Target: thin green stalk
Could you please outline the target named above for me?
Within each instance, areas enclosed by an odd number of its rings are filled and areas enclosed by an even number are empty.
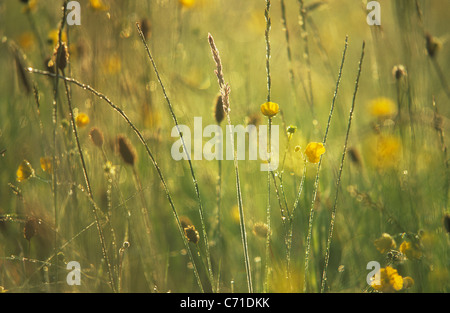
[[[319,176],[323,155],[320,158],[317,168],[315,180],[313,190],[313,198],[311,204],[308,226],[308,231],[306,241],[304,272],[304,278],[303,291],[306,292],[307,290],[307,281],[309,265],[311,244],[312,230],[313,223],[315,210],[315,204],[317,195],[319,180]],[[348,44],[348,36],[346,36],[343,54],[340,67],[335,89],[332,101],[329,115],[326,129],[323,140],[323,145],[326,146],[327,137],[330,126],[339,87],[344,63]]]
[[[296,103],[296,97],[295,78],[292,61],[292,56],[289,31],[286,16],[286,11],[285,2],[284,0],[280,0],[281,8],[281,17],[283,28],[285,35],[287,53],[289,70],[289,74],[291,85],[293,97],[293,102]]]
[[[217,183],[216,192],[217,212],[217,239],[220,244],[222,238],[221,231],[221,203],[222,182],[222,161],[219,157],[218,164],[218,170]]]
[[[444,131],[442,127],[441,117],[439,114],[435,99],[433,96],[433,101],[432,103],[434,111],[434,125],[439,138],[440,144],[445,166],[446,174],[445,182],[443,186],[443,195],[444,203],[442,211],[442,214],[445,214],[448,206],[448,199],[450,179],[450,166],[448,156],[448,151],[447,146],[445,142]]]
[[[329,261],[331,242],[332,240],[335,221],[337,208],[337,204],[339,191],[344,162],[347,149],[348,141],[353,114],[355,106],[356,96],[358,90],[359,82],[364,54],[365,42],[363,41],[361,54],[355,86],[352,103],[349,115],[347,130],[344,145],[341,161],[336,184],[336,190],[333,208],[332,210],[329,231],[325,256],[324,266],[322,278],[321,293],[325,292],[325,288],[327,280],[327,273]]]
[[[57,240],[58,226],[58,222],[59,216],[58,216],[57,193],[57,162],[56,158],[57,152],[57,138],[58,102],[59,97],[58,94],[58,86],[59,80],[56,74],[54,81],[53,91],[52,120],[53,143],[52,160],[52,185],[53,205],[55,224],[55,229],[54,244],[55,254],[59,253],[57,250],[58,244]],[[58,46],[61,46],[62,39],[62,32],[64,28],[66,15],[67,1],[64,1],[63,8],[63,12],[58,32]],[[61,49],[58,49],[55,68],[58,72],[58,62],[60,59]],[[56,272],[55,274],[56,280],[57,283],[59,278],[58,267],[58,257],[56,260]],[[56,284],[56,288],[58,288],[58,284]]]
[[[208,275],[212,288],[214,288],[214,279],[211,262],[210,254],[210,250],[204,215],[204,213],[198,184],[190,157],[187,157],[191,175],[193,180],[193,181],[198,203],[199,209],[200,222],[202,227],[203,239],[204,240],[207,263],[208,271]],[[145,37],[138,23],[136,23],[136,26],[150,61],[152,65],[162,90],[163,94],[176,127],[182,143],[184,151],[188,152],[187,150],[184,139],[179,128],[179,124],[172,105],[170,100],[167,94],[163,83],[160,76],[152,55],[145,39]]]
[[[309,50],[308,35],[306,28],[306,13],[307,15],[306,9],[304,6],[304,0],[298,0],[300,7],[299,19],[299,23],[302,29],[302,33],[301,36],[303,39],[304,48],[304,52],[303,56],[306,62],[307,78],[308,85],[309,91],[309,95],[308,97],[309,105],[314,119],[315,117],[314,100],[313,93],[311,73],[311,66]]]
[[[265,278],[264,291],[268,293],[270,286],[269,282],[270,270],[270,252],[271,230],[271,217],[270,194],[271,196],[270,187],[270,178],[272,171],[269,167],[267,178],[267,208],[266,215],[267,235],[266,239],[265,260],[266,258],[265,267]],[[269,36],[271,27],[270,10],[270,0],[266,0],[265,17],[266,26],[265,31],[266,55],[266,64],[267,86],[267,94],[266,101],[269,102],[271,101],[271,84],[270,61],[270,55],[271,49]],[[272,118],[268,116],[268,141],[267,146],[268,156],[268,166],[271,167],[271,136]]]

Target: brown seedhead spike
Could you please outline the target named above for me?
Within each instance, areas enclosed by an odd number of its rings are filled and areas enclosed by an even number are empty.
[[[65,68],[69,60],[69,55],[68,48],[65,42],[61,42],[61,45],[58,44],[55,48],[53,53],[53,57],[51,61],[48,63],[48,67],[53,67],[55,64],[62,72]]]
[[[102,132],[97,127],[93,127],[90,131],[89,135],[91,140],[96,147],[102,148],[104,141],[104,137]]]
[[[222,96],[219,94],[220,95],[216,96],[214,107],[214,116],[217,123],[218,124],[220,124],[224,118],[225,113],[224,110],[222,99]]]
[[[137,157],[135,149],[129,140],[125,136],[121,135],[120,134],[117,138],[116,142],[117,146],[117,150],[124,162],[129,165],[134,166],[136,162]]]

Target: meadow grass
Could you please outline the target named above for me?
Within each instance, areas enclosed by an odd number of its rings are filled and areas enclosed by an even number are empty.
[[[81,1],[81,26],[66,25],[66,1],[1,1],[0,7],[0,291],[21,292],[449,292],[450,276],[448,125],[450,95],[447,22],[450,6],[446,2],[418,0],[381,1],[382,26],[368,26],[366,1],[224,1]],[[274,125],[280,126],[278,168],[267,172],[259,170],[263,160],[238,160],[233,138],[233,160],[173,160],[170,148],[179,137],[171,137],[174,126],[187,151],[181,124],[193,128],[194,117],[201,116],[205,125],[267,125],[270,133]],[[74,260],[81,264],[81,285],[67,285],[67,263]],[[380,286],[367,284],[368,262],[380,262],[383,282]],[[310,144],[323,149],[315,156]],[[270,139],[266,151],[273,157]]]

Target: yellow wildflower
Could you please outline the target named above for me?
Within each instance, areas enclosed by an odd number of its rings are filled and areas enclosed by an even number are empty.
[[[271,102],[266,102],[261,105],[261,110],[262,114],[270,118],[276,115],[279,111],[279,106],[277,103]]]
[[[104,72],[111,75],[116,74],[121,71],[121,60],[118,56],[114,54],[106,58],[102,64]]]
[[[25,50],[29,51],[34,47],[35,43],[35,39],[34,34],[28,31],[23,33],[19,36],[18,42],[21,48]]]
[[[392,292],[400,290],[403,288],[403,277],[398,274],[397,270],[389,266],[385,268],[381,268],[379,275],[379,281],[375,280],[372,282],[371,286],[375,289],[382,292]]]
[[[368,139],[367,142],[369,144],[367,154],[368,159],[369,163],[376,167],[376,168],[383,169],[395,167],[401,157],[401,144],[398,138],[394,136],[390,135],[377,135]]]
[[[35,172],[31,165],[27,160],[23,160],[19,166],[16,173],[17,179],[19,182],[26,180],[35,175]]]
[[[378,118],[387,118],[396,114],[397,109],[395,103],[390,99],[382,97],[374,99],[370,103],[370,113],[374,116]]]
[[[90,0],[90,7],[95,10],[102,11],[108,10],[110,8],[104,4],[103,1],[99,0]]]
[[[384,253],[391,249],[395,248],[396,246],[395,240],[388,234],[387,233],[383,233],[381,237],[375,240],[374,243],[377,249],[382,253]]]
[[[314,142],[310,142],[307,146],[305,150],[305,154],[307,158],[310,163],[318,163],[320,160],[321,155],[325,153],[326,150],[322,143]]]
[[[180,5],[185,8],[190,8],[194,6],[195,4],[195,0],[179,0]]]
[[[409,241],[405,241],[400,245],[399,249],[401,253],[405,255],[408,259],[412,260],[413,259],[419,259],[422,257],[422,253],[419,246]]]
[[[75,121],[77,126],[79,127],[83,127],[87,125],[90,121],[89,116],[87,114],[83,113],[80,113],[76,116]]]
[[[42,170],[50,174],[52,173],[52,158],[50,157],[41,157],[40,159],[40,163]]]

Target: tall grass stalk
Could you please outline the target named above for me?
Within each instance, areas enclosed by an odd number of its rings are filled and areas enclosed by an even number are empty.
[[[236,189],[240,223],[241,238],[243,247],[248,289],[249,293],[253,293],[253,289],[251,269],[248,250],[246,227],[245,226],[245,221],[240,182],[237,155],[236,149],[234,149],[234,137],[233,132],[230,132],[230,141],[233,148],[234,156],[234,163],[236,182]],[[230,89],[229,85],[225,82],[222,70],[222,65],[218,50],[215,45],[214,40],[211,34],[208,34],[208,39],[216,66],[215,72],[218,79],[219,87],[222,98],[223,107],[227,117],[228,126],[231,128],[232,126],[230,114],[230,108],[229,99]]]
[[[57,74],[54,78],[53,92],[52,115],[52,133],[53,139],[52,162],[52,189],[55,229],[54,244],[55,254],[57,254],[58,240],[57,242],[58,224],[59,215],[58,217],[57,191],[57,162],[56,158],[57,152],[57,143],[58,103],[58,90],[59,80]],[[58,46],[61,46],[62,40],[62,32],[64,28],[66,15],[67,0],[63,4],[63,10],[59,28],[58,31]],[[58,63],[60,59],[60,48],[57,52],[56,61],[56,71],[58,71]],[[56,282],[59,278],[58,267],[58,258],[56,258],[56,274],[55,272]],[[58,288],[58,284],[56,284],[56,288]]]
[[[323,273],[322,277],[321,290],[322,294],[324,292],[327,280],[327,274],[330,252],[330,248],[332,239],[336,216],[338,196],[339,194],[341,178],[347,149],[349,135],[355,106],[357,92],[358,90],[360,77],[364,55],[365,42],[363,41],[357,76],[355,84],[355,89],[353,95],[352,103],[349,115],[347,130],[344,144],[342,156],[337,179],[336,184],[336,190],[333,208],[332,208],[328,239],[327,240]]]
[[[121,108],[116,105],[105,95],[99,92],[90,86],[82,83],[72,78],[58,75],[58,77],[81,88],[90,92],[102,100],[103,100],[126,121],[144,147],[159,177],[175,218],[177,226],[181,236],[190,260],[193,266],[194,274],[201,292],[204,292],[204,289],[189,245],[182,226],[170,192],[161,170],[152,152],[146,142],[142,134]],[[27,68],[29,72],[52,77],[56,76],[56,74],[31,68]]]
[[[303,0],[299,0],[299,23],[301,27],[302,31],[301,32],[301,36],[303,39],[304,48],[304,52],[303,56],[306,63],[307,78],[308,88],[307,99],[314,119],[315,119],[315,115],[314,102],[312,82],[311,73],[311,66],[309,48],[308,35],[306,27],[307,17],[307,12]]]
[[[202,227],[203,240],[204,240],[207,265],[208,276],[210,281],[211,286],[214,290],[214,279],[211,262],[210,254],[210,250],[204,215],[204,211],[203,208],[198,184],[190,157],[187,157],[191,175],[193,180],[193,181],[198,203],[199,209],[200,222]],[[150,61],[152,65],[162,90],[163,94],[176,127],[182,143],[184,151],[188,152],[185,144],[185,141],[179,127],[178,121],[171,102],[166,92],[166,90],[160,76],[152,55],[148,46],[144,35],[138,23],[136,23],[136,26]]]
[[[317,196],[319,180],[319,176],[323,155],[320,158],[317,168],[313,190],[313,199],[312,199],[309,217],[307,238],[306,239],[305,257],[304,264],[304,278],[303,291],[306,292],[307,290],[307,281],[309,265],[310,257],[311,242],[313,222],[314,218],[316,197]],[[346,53],[348,45],[348,36],[346,36],[344,48],[335,89],[332,101],[329,115],[326,129],[323,140],[323,145],[326,146],[326,144],[328,133],[330,127],[334,109],[335,103],[337,96],[342,75],[343,65],[344,65]]]
[[[445,182],[443,186],[443,194],[444,204],[442,210],[442,214],[446,214],[445,213],[448,207],[448,199],[450,179],[450,165],[448,157],[448,149],[445,140],[444,132],[442,124],[442,118],[439,114],[438,108],[434,96],[432,102],[434,113],[434,126],[439,138],[439,145],[440,143],[443,158],[445,167],[445,174],[446,172]]]
[[[288,61],[289,71],[289,76],[291,84],[293,98],[293,102],[296,103],[296,99],[297,97],[296,93],[295,78],[293,67],[292,56],[292,54],[290,42],[290,35],[287,21],[286,16],[286,9],[285,2],[284,0],[280,0],[281,10],[281,17],[283,28],[284,34],[285,32],[286,48]]]
[[[270,286],[269,281],[271,268],[270,255],[271,233],[271,207],[270,202],[271,196],[270,180],[273,173],[271,169],[269,169],[267,179],[267,207],[266,216],[267,234],[266,239],[265,260],[264,291],[268,293]],[[270,61],[271,46],[270,45],[270,38],[269,38],[271,26],[270,11],[270,0],[266,0],[266,6],[264,14],[265,18],[266,25],[265,32],[266,54],[266,64],[267,86],[267,94],[266,101],[269,102],[271,101],[271,84]],[[271,137],[272,117],[268,117],[268,141],[267,145],[268,159],[268,164],[270,167],[271,159]]]

